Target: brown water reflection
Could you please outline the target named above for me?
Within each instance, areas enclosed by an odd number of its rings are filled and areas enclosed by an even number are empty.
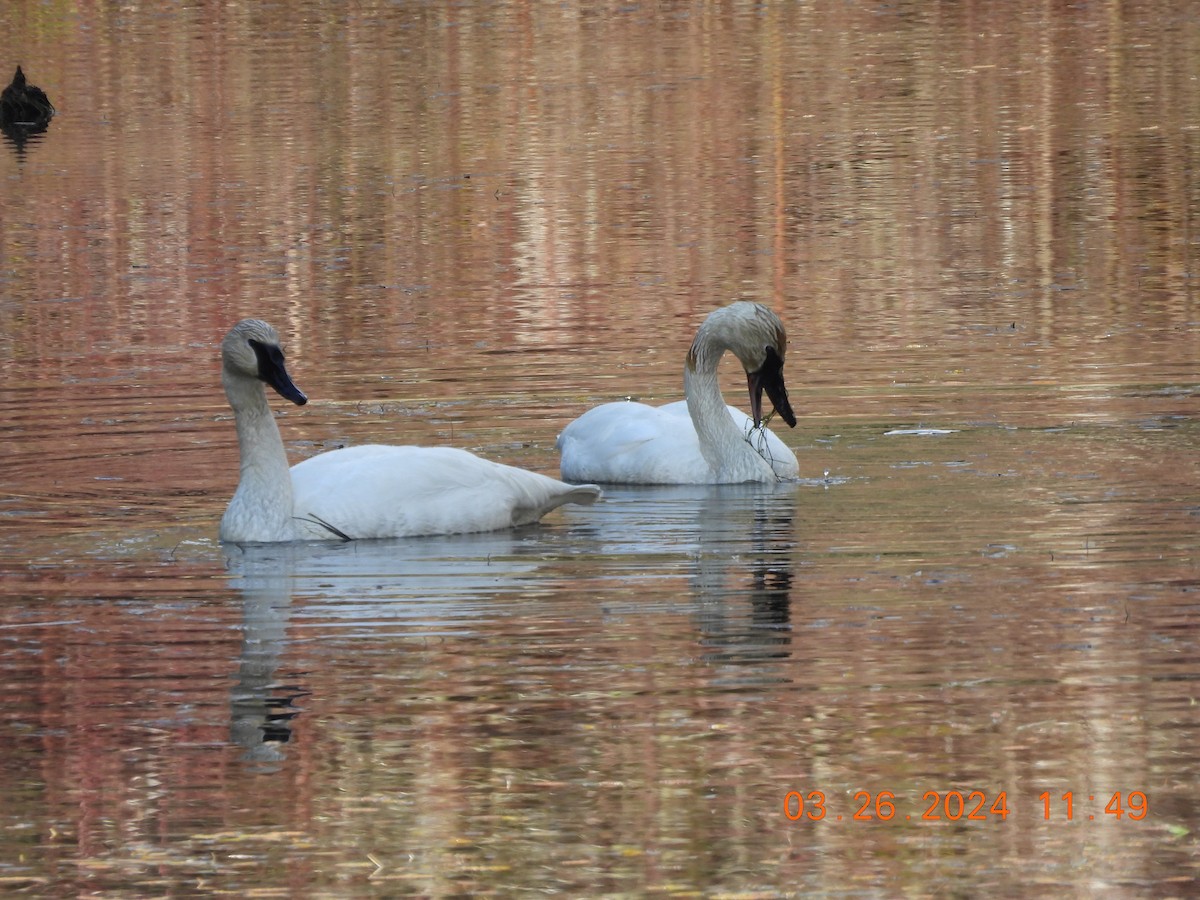
[[[14,2],[0,8],[0,52],[48,92],[60,115],[20,156],[0,145],[0,799],[0,889],[38,894],[235,892],[328,895],[564,894],[1187,895],[1196,879],[1198,494],[1196,238],[1200,20],[1189,4],[677,4],[586,8],[522,3],[416,5],[361,3],[77,6]],[[215,345],[232,321],[253,313],[281,329],[295,377],[315,402],[280,414],[283,434],[296,458],[350,441],[448,443],[552,473],[556,431],[587,406],[620,396],[677,400],[683,355],[704,312],[736,295],[771,303],[790,325],[789,372],[803,482],[780,489],[613,490],[596,508],[560,511],[536,530],[450,539],[249,550],[215,543],[216,522],[237,478],[232,422],[219,388]],[[921,821],[925,791],[1007,792],[1008,819]],[[857,791],[895,793],[896,821],[854,821]],[[824,791],[826,820],[789,822],[784,797]],[[1140,790],[1151,800],[1144,822],[1105,814],[1104,803]]]

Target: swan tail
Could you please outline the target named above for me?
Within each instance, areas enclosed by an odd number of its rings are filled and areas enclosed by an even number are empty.
[[[571,490],[562,495],[555,504],[556,506],[568,503],[573,503],[581,505],[591,505],[603,497],[602,490],[597,485],[588,484],[573,486]]]
[[[591,505],[602,497],[602,490],[595,484],[583,484],[581,485],[570,485],[569,489],[557,492],[548,497],[540,509],[539,516],[566,504]]]
[[[547,513],[561,506],[568,504],[590,505],[602,497],[602,491],[598,486],[589,484],[583,485],[573,485],[567,490],[556,493],[546,498],[544,502],[536,508],[518,507],[513,509],[512,516],[512,525],[517,526],[536,523]]]

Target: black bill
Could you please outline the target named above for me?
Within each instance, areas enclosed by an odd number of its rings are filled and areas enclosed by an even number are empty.
[[[762,393],[765,391],[774,409],[790,427],[795,427],[796,419],[789,400],[782,372],[783,360],[772,348],[768,347],[766,359],[757,372],[747,373],[752,419],[756,428],[762,424]]]
[[[307,397],[294,383],[286,371],[283,352],[279,347],[272,344],[264,344],[254,340],[249,340],[250,345],[254,350],[258,360],[258,377],[277,391],[281,396],[297,405],[307,404]]]

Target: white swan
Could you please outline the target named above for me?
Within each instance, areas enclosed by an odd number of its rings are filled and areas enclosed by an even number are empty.
[[[773,481],[798,478],[799,468],[795,454],[762,423],[761,403],[763,390],[787,425],[794,427],[796,421],[788,399],[782,373],[787,337],[781,320],[767,307],[748,301],[738,301],[713,311],[700,326],[683,367],[686,400],[655,408],[638,402],[612,402],[593,408],[568,425],[556,442],[561,453],[561,476],[567,481],[636,484],[710,484]],[[717,380],[718,363],[727,349],[735,354],[746,369],[752,417],[724,403]]]
[[[235,416],[240,454],[240,483],[220,523],[220,539],[237,543],[382,538],[489,531],[534,523],[550,510],[566,503],[592,504],[601,494],[595,485],[568,485],[543,475],[488,461],[458,448],[368,445],[334,450],[307,459],[289,468],[283,443],[266,397],[263,382],[299,406],[308,400],[288,376],[278,336],[270,324],[247,318],[233,327],[222,343],[222,383]]]

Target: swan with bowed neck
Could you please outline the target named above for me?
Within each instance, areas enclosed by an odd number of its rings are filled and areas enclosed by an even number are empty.
[[[606,403],[585,413],[562,430],[557,443],[561,454],[561,476],[567,481],[633,484],[712,484],[774,481],[798,478],[799,468],[795,454],[762,423],[762,394],[764,390],[774,408],[791,428],[796,422],[781,373],[786,349],[786,333],[780,319],[767,307],[748,301],[738,301],[713,311],[701,325],[687,355],[684,371],[685,400],[657,407],[630,401]],[[724,403],[717,379],[718,363],[726,351],[733,352],[746,370],[752,416]]]
[[[298,406],[308,401],[287,373],[277,332],[264,322],[248,318],[235,325],[222,343],[222,383],[235,416],[240,456],[240,481],[220,524],[220,540],[242,543],[407,537],[489,531],[534,523],[550,510],[567,503],[590,504],[601,496],[595,485],[568,485],[547,476],[492,462],[457,448],[367,445],[328,451],[289,467],[282,439],[266,397],[264,383]]]

